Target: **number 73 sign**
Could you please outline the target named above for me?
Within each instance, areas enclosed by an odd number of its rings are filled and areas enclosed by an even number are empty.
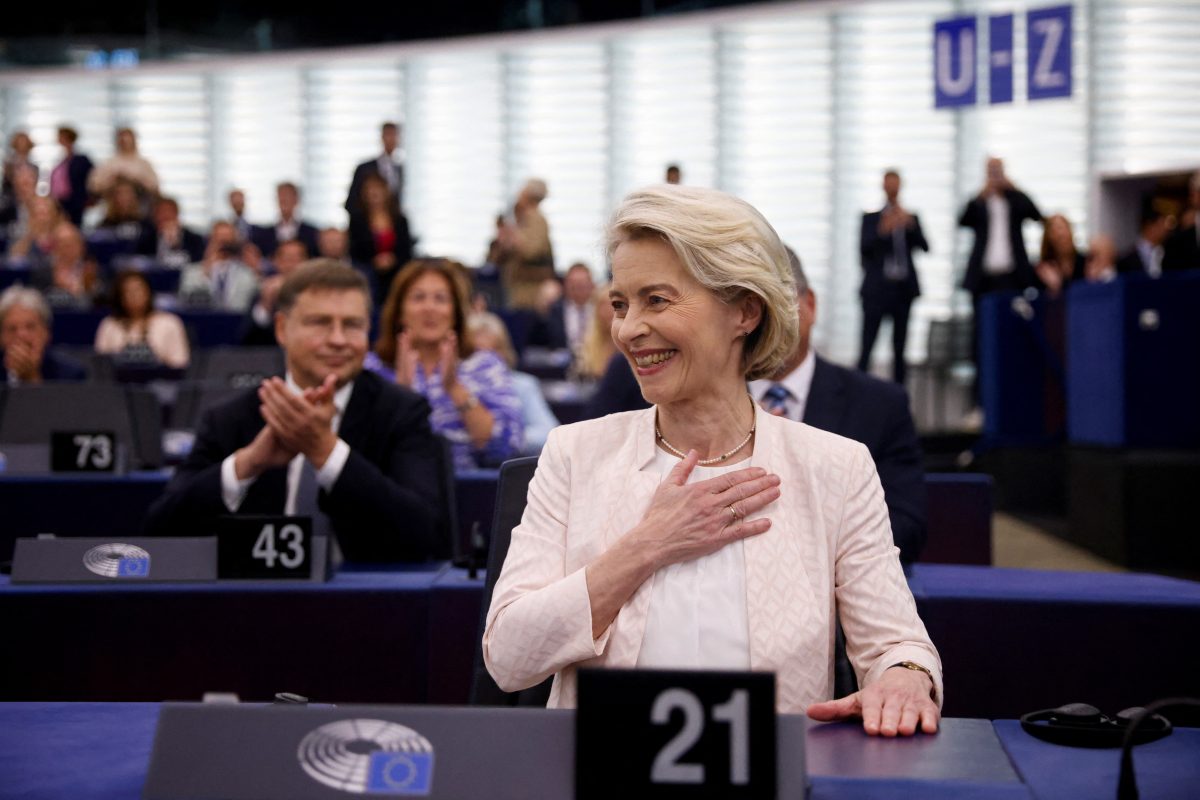
[[[1072,93],[1072,7],[1068,5],[1027,11],[1026,15],[1027,97],[1031,100],[1070,97]],[[974,105],[977,100],[978,74],[978,37],[977,20],[972,16],[935,22],[933,44],[935,107],[950,108]],[[1012,14],[988,16],[988,50],[989,102],[995,104],[1013,102],[1014,27]]]

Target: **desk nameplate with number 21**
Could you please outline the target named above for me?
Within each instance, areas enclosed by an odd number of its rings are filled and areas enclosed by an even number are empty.
[[[578,706],[576,728],[576,787],[578,800],[651,796],[658,798],[724,798],[730,800],[760,800],[776,797],[776,750],[775,679],[772,673],[688,671],[584,669],[578,673]]]

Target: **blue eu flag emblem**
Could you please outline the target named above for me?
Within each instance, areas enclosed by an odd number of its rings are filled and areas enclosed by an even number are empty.
[[[428,795],[431,790],[433,765],[433,752],[399,752],[377,751],[370,756],[366,793],[375,794],[408,795]]]
[[[150,561],[146,558],[131,558],[128,557],[119,559],[117,577],[129,577],[133,578],[142,577],[148,577],[150,568]]]

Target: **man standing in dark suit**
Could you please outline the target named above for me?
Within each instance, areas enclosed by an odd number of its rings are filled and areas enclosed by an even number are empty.
[[[0,362],[3,366],[5,385],[36,385],[44,382],[65,381],[82,381],[86,379],[86,371],[80,364],[55,354],[48,347],[51,337],[51,310],[41,293],[34,289],[12,285],[0,295]]]
[[[446,523],[440,486],[441,446],[429,428],[429,406],[423,398],[361,369],[368,345],[369,291],[363,276],[351,268],[328,260],[307,263],[283,283],[276,304],[276,335],[285,352],[286,373],[205,413],[192,452],[148,514],[145,526],[149,534],[200,535],[211,533],[217,517],[230,514],[312,514],[315,531],[331,530],[347,560],[362,562],[420,561],[440,551]]]
[[[988,158],[985,187],[968,202],[959,220],[959,225],[974,231],[974,242],[961,286],[971,294],[973,307],[973,354],[978,376],[980,314],[982,297],[991,292],[1008,290],[1021,291],[1038,283],[1025,246],[1022,229],[1026,220],[1040,221],[1042,216],[1033,201],[1010,182],[1005,174],[1003,161],[998,158]],[[979,381],[977,376],[973,390],[977,400]]]
[[[1155,206],[1153,202],[1148,202],[1143,207],[1139,221],[1139,237],[1132,248],[1123,255],[1117,262],[1118,273],[1147,275],[1153,278],[1159,278],[1168,266],[1165,256],[1165,243],[1170,232],[1172,219]]]
[[[926,539],[926,503],[922,454],[909,407],[907,394],[901,386],[829,363],[815,354],[809,339],[816,317],[816,298],[809,286],[799,260],[789,249],[797,289],[801,338],[797,350],[773,379],[750,381],[751,396],[770,411],[867,445],[884,489],[894,540],[904,564],[917,560]]]
[[[81,226],[82,218],[88,203],[87,182],[93,168],[91,160],[85,155],[76,153],[74,148],[79,134],[72,128],[64,126],[58,129],[58,141],[64,152],[63,160],[51,171],[50,186],[50,193],[59,203],[74,225]]]
[[[903,386],[905,380],[905,351],[909,314],[913,300],[920,295],[919,282],[912,256],[915,249],[928,251],[929,247],[921,229],[919,218],[902,207],[897,199],[902,182],[897,171],[890,170],[884,173],[883,186],[887,201],[883,209],[863,215],[860,236],[861,261],[864,272],[860,293],[863,307],[863,326],[858,370],[865,372],[869,370],[870,357],[882,319],[886,316],[891,318],[893,329],[893,380]]]
[[[263,256],[271,258],[279,244],[285,241],[300,240],[305,246],[308,253],[317,253],[319,232],[316,227],[298,217],[297,212],[300,201],[300,189],[295,183],[285,182],[277,185],[277,201],[280,214],[279,220],[274,226],[251,229],[252,242],[257,245]]]
[[[390,197],[394,198],[396,207],[402,209],[404,175],[402,163],[397,162],[395,154],[401,139],[400,127],[395,122],[386,122],[381,126],[382,154],[371,160],[361,163],[356,167],[344,206],[348,213],[353,217],[362,213],[362,185],[368,175],[374,174],[382,178],[387,185]]]

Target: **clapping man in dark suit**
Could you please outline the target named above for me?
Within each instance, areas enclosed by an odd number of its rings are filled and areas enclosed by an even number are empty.
[[[17,284],[0,293],[0,362],[3,366],[3,383],[8,386],[31,385],[57,381],[83,381],[87,378],[86,370],[78,363],[55,354],[50,348],[52,316],[50,307],[40,292]]]
[[[396,160],[396,152],[401,140],[401,129],[395,122],[386,122],[381,126],[382,154],[371,160],[361,163],[356,167],[344,206],[348,213],[353,217],[362,213],[362,185],[368,175],[379,175],[387,185],[389,196],[395,199],[396,208],[402,208],[404,174],[403,165]]]
[[[429,406],[422,397],[361,369],[368,345],[370,295],[365,279],[355,270],[340,263],[319,260],[307,263],[284,282],[276,301],[275,334],[285,353],[286,373],[209,410],[202,418],[192,451],[146,519],[149,534],[210,535],[217,517],[230,514],[312,514],[315,531],[331,530],[347,560],[362,562],[420,561],[443,550],[445,517],[439,484],[441,448],[429,425]]]
[[[819,357],[811,347],[811,332],[816,319],[816,297],[810,288],[797,256],[789,249],[797,289],[801,337],[799,346],[776,377],[749,382],[751,395],[769,411],[863,443],[870,451],[884,491],[894,539],[903,563],[910,563],[918,558],[926,538],[926,503],[922,454],[909,408],[907,393],[902,387],[833,364]]]
[[[897,171],[890,170],[884,173],[883,186],[887,201],[883,209],[863,215],[860,236],[861,261],[864,274],[860,292],[863,306],[863,325],[858,369],[865,372],[869,370],[870,357],[882,319],[886,316],[891,318],[893,329],[893,380],[903,386],[905,379],[905,348],[909,315],[913,300],[920,295],[920,286],[912,256],[915,249],[928,250],[928,244],[923,234],[918,217],[901,206],[898,197],[902,182]]]

